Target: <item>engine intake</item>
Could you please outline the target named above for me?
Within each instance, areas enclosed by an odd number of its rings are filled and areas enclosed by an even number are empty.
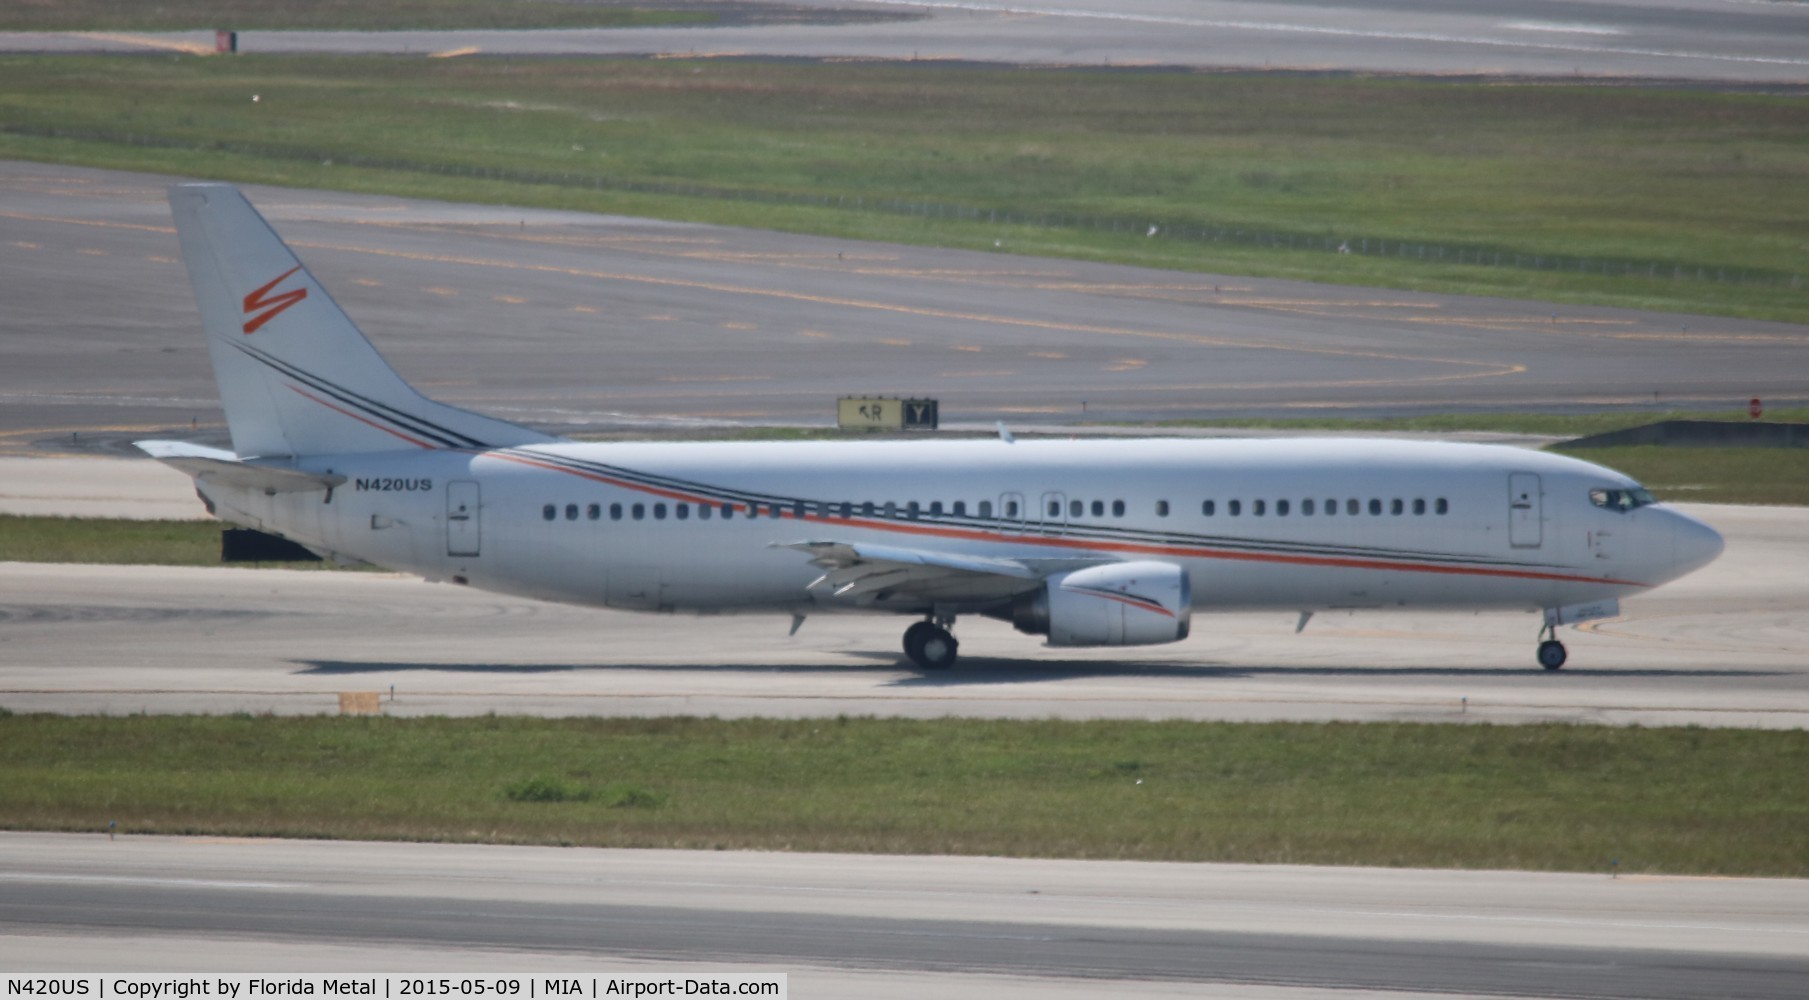
[[[1190,629],[1191,587],[1187,572],[1174,564],[1148,561],[1106,564],[1049,577],[1042,590],[1019,597],[1012,606],[1012,623],[1019,631],[1047,636],[1049,645],[1070,647],[1166,644],[1187,638]]]

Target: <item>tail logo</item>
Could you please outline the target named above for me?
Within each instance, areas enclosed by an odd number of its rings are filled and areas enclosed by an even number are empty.
[[[307,290],[303,288],[295,289],[274,295],[269,295],[272,289],[301,268],[297,265],[245,296],[242,309],[248,318],[243,325],[243,334],[251,335],[279,314],[307,297]]]

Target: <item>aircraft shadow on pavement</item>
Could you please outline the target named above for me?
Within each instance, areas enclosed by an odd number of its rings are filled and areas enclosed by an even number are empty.
[[[1692,678],[1717,679],[1783,676],[1779,671],[1611,668],[1597,669],[1568,668],[1554,675],[1532,667],[1486,667],[1390,666],[1386,667],[1262,666],[1219,663],[1184,664],[1116,659],[1054,661],[992,657],[965,657],[951,670],[921,674],[897,653],[873,651],[843,654],[867,664],[740,664],[599,662],[591,663],[505,663],[296,660],[299,675],[344,676],[404,672],[426,672],[512,676],[576,672],[651,671],[678,673],[791,674],[871,674],[890,677],[888,687],[958,687],[1102,677],[1198,679],[1239,679],[1253,677],[1398,677],[1504,679],[1518,676],[1562,682],[1566,678]],[[909,676],[896,676],[900,670],[909,671]]]

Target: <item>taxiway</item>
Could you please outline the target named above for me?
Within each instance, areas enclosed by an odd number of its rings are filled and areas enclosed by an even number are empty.
[[[838,395],[923,395],[940,399],[944,421],[1031,424],[1113,419],[1627,406],[1726,408],[1758,395],[1775,405],[1809,398],[1809,326],[1238,278],[592,215],[247,186],[247,193],[402,374],[435,398],[556,431],[746,423],[832,424]],[[6,364],[0,367],[0,452],[123,448],[132,437],[219,437],[218,397],[163,192],[177,178],[0,161],[0,270],[7,274]]]

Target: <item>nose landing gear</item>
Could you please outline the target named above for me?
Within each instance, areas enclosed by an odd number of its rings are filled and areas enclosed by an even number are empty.
[[[1537,659],[1541,667],[1548,671],[1556,671],[1563,667],[1567,659],[1567,649],[1556,637],[1556,625],[1548,624],[1541,629],[1540,635],[1542,639],[1537,648]],[[1549,634],[1551,638],[1544,638]]]
[[[950,668],[957,659],[958,643],[946,626],[953,624],[953,619],[935,621],[927,620],[914,623],[904,632],[903,643],[905,654],[922,670],[940,670]]]

